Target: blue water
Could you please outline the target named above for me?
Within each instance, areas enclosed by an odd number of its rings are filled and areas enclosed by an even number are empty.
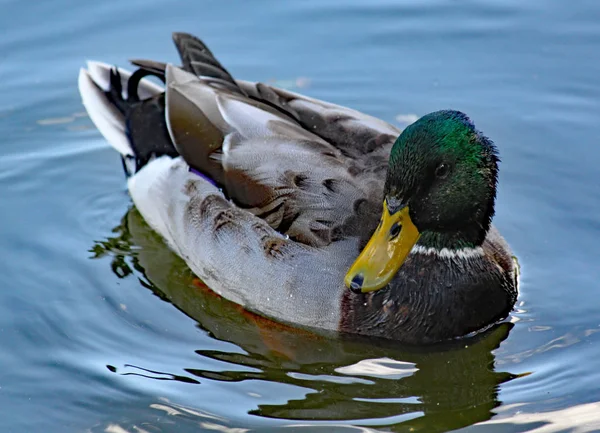
[[[94,3],[59,0],[52,2],[3,1],[0,19],[0,204],[0,431],[5,432],[96,432],[281,431],[404,431],[543,432],[600,430],[600,322],[598,244],[600,237],[600,151],[597,128],[600,118],[600,3],[593,1],[397,1],[227,2],[107,1]],[[85,115],[76,87],[77,72],[88,57],[125,66],[129,57],[178,62],[169,34],[173,31],[189,31],[203,38],[236,78],[262,80],[366,112],[402,126],[409,118],[447,107],[464,110],[499,147],[502,161],[495,222],[512,246],[522,266],[521,295],[511,321],[470,343],[425,350],[373,346],[367,342],[319,339],[260,322],[197,285],[189,271],[144,224],[127,195],[119,159]]]

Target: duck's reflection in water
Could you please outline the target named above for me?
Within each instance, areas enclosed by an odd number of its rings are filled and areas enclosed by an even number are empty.
[[[188,376],[174,375],[132,366],[109,369],[122,374],[136,374],[163,380],[177,380],[191,383],[209,380],[236,382],[247,380],[267,381],[300,386],[308,391],[302,399],[286,401],[282,404],[262,404],[256,407],[256,399],[249,404],[251,414],[263,417],[302,421],[348,421],[364,425],[380,426],[399,431],[447,431],[490,419],[493,415],[492,410],[499,405],[498,386],[516,376],[509,373],[495,371],[495,360],[493,352],[508,335],[513,324],[502,323],[479,335],[449,344],[420,348],[400,347],[394,342],[343,336],[320,335],[279,324],[252,314],[215,294],[194,277],[184,264],[147,225],[136,210],[132,208],[115,231],[117,236],[95,245],[93,251],[99,256],[109,250],[113,256],[112,269],[119,277],[134,272],[142,272],[148,282],[146,286],[194,319],[216,339],[233,343],[243,349],[244,353],[198,349],[197,355],[238,365],[245,368],[220,371],[187,368]],[[257,394],[261,394],[261,385],[257,382]]]

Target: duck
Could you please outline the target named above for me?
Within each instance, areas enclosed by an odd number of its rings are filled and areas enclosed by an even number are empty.
[[[356,110],[308,97],[269,84],[234,79],[201,40],[187,33],[173,33],[173,40],[181,60],[181,66],[152,60],[132,60],[134,72],[92,60],[79,73],[78,85],[83,104],[96,128],[120,154],[130,196],[145,221],[208,287],[219,295],[257,315],[302,330],[391,340],[410,345],[430,344],[475,334],[509,317],[518,295],[518,269],[508,244],[493,225],[499,158],[495,144],[479,130],[465,113],[448,109],[427,114],[403,129]]]

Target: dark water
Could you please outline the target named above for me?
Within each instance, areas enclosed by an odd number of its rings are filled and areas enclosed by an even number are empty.
[[[191,4],[164,1],[22,2],[0,1],[0,205],[0,432],[90,432],[287,431],[406,431],[543,432],[600,430],[600,321],[598,243],[600,236],[600,191],[598,129],[600,117],[600,4],[595,1],[388,1],[240,2],[198,1]],[[521,296],[512,320],[476,340],[449,347],[421,350],[378,346],[365,342],[317,338],[257,320],[199,286],[181,261],[171,254],[131,207],[118,157],[84,115],[76,87],[77,72],[86,57],[124,65],[129,57],[177,61],[169,36],[176,29],[200,35],[236,77],[268,81],[402,124],[408,118],[442,108],[464,109],[497,144],[503,157],[496,222],[518,256],[522,267]]]

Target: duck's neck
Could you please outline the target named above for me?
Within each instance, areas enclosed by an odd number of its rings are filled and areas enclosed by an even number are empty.
[[[440,227],[427,229],[423,230],[416,245],[429,250],[438,250],[455,251],[475,249],[480,249],[487,235],[494,213],[495,191],[493,191],[489,198],[483,204],[478,211],[473,213],[461,221],[462,224],[458,227]]]
[[[475,250],[481,247],[487,231],[487,228],[484,233],[474,234],[469,236],[461,232],[446,232],[424,231],[421,235],[414,250],[416,252],[426,252],[430,253],[435,252],[455,252]]]

